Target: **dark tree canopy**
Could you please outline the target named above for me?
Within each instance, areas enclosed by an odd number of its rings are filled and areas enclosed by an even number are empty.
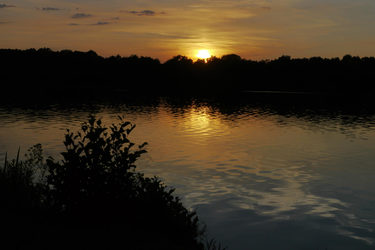
[[[79,89],[106,89],[128,91],[135,93],[144,93],[174,95],[185,94],[209,94],[242,92],[251,90],[262,91],[274,90],[279,91],[289,91],[333,93],[374,92],[375,75],[373,73],[375,69],[375,58],[346,55],[342,58],[323,58],[319,57],[305,58],[295,58],[285,55],[273,60],[267,60],[257,61],[244,59],[235,54],[225,55],[220,58],[212,57],[205,61],[199,60],[195,62],[191,59],[181,55],[176,56],[163,63],[156,59],[133,55],[128,57],[114,56],[104,58],[98,55],[93,51],[84,52],[65,50],[59,51],[53,51],[47,48],[40,49],[16,50],[0,49],[0,65],[2,69],[2,88],[15,89],[20,93],[28,93],[33,90],[66,95],[71,95]]]

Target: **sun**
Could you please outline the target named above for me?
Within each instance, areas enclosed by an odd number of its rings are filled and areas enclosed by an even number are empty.
[[[206,60],[207,59],[211,57],[211,55],[209,51],[207,50],[199,50],[197,54],[196,55],[197,58],[200,59]]]

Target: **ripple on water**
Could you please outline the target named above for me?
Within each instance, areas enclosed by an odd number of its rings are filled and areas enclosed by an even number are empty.
[[[157,105],[135,105],[127,104],[105,105],[73,105],[67,106],[53,105],[41,108],[26,108],[0,107],[0,161],[4,161],[4,151],[14,156],[19,145],[23,150],[36,143],[42,143],[47,153],[56,157],[63,148],[61,141],[66,128],[78,129],[81,123],[93,112],[107,123],[114,121],[119,114],[137,124],[131,139],[139,143],[147,140],[149,153],[139,161],[139,168],[147,174],[161,176],[167,184],[174,187],[187,206],[198,209],[199,217],[207,222],[210,232],[232,249],[242,249],[238,244],[247,248],[276,247],[285,243],[286,237],[291,248],[301,248],[298,237],[305,238],[311,247],[321,247],[338,246],[342,249],[374,247],[375,237],[375,184],[373,180],[375,175],[373,147],[375,143],[375,116],[371,114],[364,116],[347,115],[340,112],[287,111],[274,108],[244,104],[238,107],[225,107],[193,102],[179,106],[162,101]],[[333,244],[321,246],[317,243],[322,238]],[[266,235],[272,235],[272,241],[265,239]],[[296,238],[287,238],[294,234]]]

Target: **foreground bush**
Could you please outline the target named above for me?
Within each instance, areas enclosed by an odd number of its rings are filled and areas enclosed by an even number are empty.
[[[62,152],[63,160],[59,162],[50,157],[44,162],[41,146],[37,145],[31,149],[25,161],[15,160],[10,162],[6,161],[0,173],[0,193],[3,204],[8,204],[1,208],[3,216],[7,216],[7,237],[15,247],[36,247],[40,249],[179,249],[203,249],[202,234],[196,214],[186,209],[182,204],[178,197],[173,196],[173,189],[167,188],[157,177],[149,178],[136,171],[135,161],[145,152],[146,142],[138,147],[127,138],[135,126],[121,118],[118,124],[113,124],[108,128],[102,125],[102,121],[90,116],[89,122],[83,124],[79,132],[73,133],[68,130],[64,142],[66,150]]]

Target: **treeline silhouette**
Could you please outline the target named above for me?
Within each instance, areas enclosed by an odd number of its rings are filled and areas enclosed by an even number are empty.
[[[94,51],[82,52],[66,50],[56,51],[47,48],[22,50],[0,49],[0,63],[2,71],[2,88],[21,90],[50,90],[67,93],[83,88],[135,91],[144,93],[165,94],[230,93],[248,91],[291,91],[306,92],[347,93],[360,92],[364,93],[375,92],[375,57],[355,57],[347,55],[342,58],[333,58],[329,59],[320,57],[304,58],[292,58],[288,56],[282,56],[276,59],[257,61],[244,59],[235,54],[225,55],[220,58],[212,57],[206,61],[202,60],[193,61],[192,59],[179,55],[163,63],[156,59],[148,57],[139,57],[135,55],[129,57],[113,56],[106,58],[97,55]]]
[[[129,140],[129,135],[136,126],[120,118],[119,122],[108,127],[102,124],[101,120],[91,116],[87,122],[83,123],[80,130],[76,132],[67,131],[64,142],[65,150],[61,153],[63,160],[57,161],[50,157],[45,160],[40,143],[31,148],[22,160],[18,153],[16,159],[9,161],[6,156],[4,164],[0,169],[0,210],[2,217],[1,235],[2,245],[10,249],[154,249],[206,250],[223,249],[215,240],[205,240],[203,226],[199,221],[196,213],[185,208],[179,198],[173,195],[174,189],[166,187],[158,177],[147,177],[136,170],[136,160],[145,152],[146,143],[137,146]]]

